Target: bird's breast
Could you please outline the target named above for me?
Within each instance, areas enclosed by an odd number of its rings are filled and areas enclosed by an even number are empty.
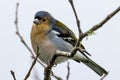
[[[55,48],[53,44],[51,42],[47,37],[42,37],[42,35],[39,35],[35,37],[34,38],[32,41],[32,46],[36,54],[37,52],[37,47],[39,47],[40,57],[39,57],[43,62],[47,62],[52,56],[55,52]]]
[[[50,38],[54,36],[49,37],[51,36],[48,37],[45,33],[39,32],[38,28],[37,30],[36,27],[37,26],[33,26],[31,33],[31,41],[34,52],[37,53],[37,47],[39,47],[39,51],[40,55],[39,57],[41,61],[47,64],[48,62],[52,57],[54,55],[57,48],[55,47],[58,45],[52,44],[56,42],[53,42]],[[57,59],[55,63],[59,63],[65,61],[66,59],[67,58],[60,57],[58,58]]]

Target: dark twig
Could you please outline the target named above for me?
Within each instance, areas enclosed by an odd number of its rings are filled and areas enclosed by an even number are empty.
[[[37,49],[37,54],[29,70],[24,79],[25,80],[27,80],[30,75],[31,72],[33,68],[36,63],[37,59],[38,58],[40,54],[39,51],[39,46]]]
[[[14,21],[16,28],[16,33],[19,32],[18,25],[18,11],[19,3],[16,3],[16,7],[15,18],[15,23]]]
[[[95,25],[87,31],[81,36],[81,40],[85,37],[89,35],[89,34],[94,32],[96,30],[100,28],[108,21],[115,15],[120,11],[120,6],[111,13],[103,20],[99,23]]]
[[[21,41],[25,46],[31,54],[33,57],[34,55],[32,51],[26,43],[22,36],[21,35],[19,31],[18,24],[18,11],[19,3],[17,3],[16,6],[15,19],[15,23],[14,21],[16,29],[16,33],[20,39]]]
[[[68,60],[67,62],[67,71],[68,71],[66,80],[69,80],[70,72],[70,64]]]
[[[80,44],[80,37],[82,34],[82,30],[80,26],[80,21],[77,15],[76,9],[75,9],[74,5],[73,0],[69,0],[70,3],[74,13],[76,20],[79,33],[79,37],[77,41],[76,46],[79,46]]]
[[[79,37],[76,43],[75,47],[80,47],[82,49],[81,52],[84,53],[84,52],[90,56],[91,56],[88,52],[83,46],[83,45],[79,43],[82,41],[81,36],[83,36],[83,33],[80,25],[80,21],[77,15],[76,9],[75,9],[74,5],[73,0],[69,0],[70,3],[72,7],[72,9],[74,13],[76,20],[79,33]],[[71,54],[74,55],[76,53]]]
[[[39,60],[41,59],[37,59],[37,61],[41,66],[45,68],[46,66]],[[35,56],[32,56],[33,59],[35,59]]]
[[[11,70],[10,72],[14,80],[16,80],[15,74],[14,71]]]
[[[72,7],[76,20],[79,32],[82,33],[82,31],[80,27],[80,21],[77,15],[77,13],[74,6],[73,0],[69,0],[70,3]]]

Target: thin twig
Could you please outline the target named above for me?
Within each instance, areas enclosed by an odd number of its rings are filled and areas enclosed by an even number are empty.
[[[76,20],[79,33],[79,37],[76,43],[77,48],[79,45],[80,47],[80,37],[82,34],[82,30],[80,26],[80,21],[77,15],[77,14],[76,10],[74,6],[73,0],[69,0],[70,3],[74,13]]]
[[[39,60],[41,59],[37,59],[37,61],[41,66],[45,68],[46,66]],[[32,56],[32,59],[35,59],[35,56]]]
[[[87,31],[81,36],[81,40],[85,37],[89,35],[91,33],[92,33],[96,30],[100,28],[108,21],[115,15],[120,11],[120,6],[111,13],[107,16],[106,17],[105,19],[104,19],[99,23],[95,25]]]
[[[76,20],[79,32],[82,33],[82,31],[80,27],[80,21],[77,14],[76,10],[74,6],[73,0],[69,0],[70,3],[72,7]]]
[[[67,61],[67,71],[68,71],[66,80],[69,80],[70,74],[70,63],[71,62]]]
[[[21,35],[19,31],[18,24],[18,11],[19,3],[17,3],[16,6],[15,19],[15,23],[14,21],[16,29],[16,33],[20,39],[21,41],[25,46],[31,54],[33,57],[34,55],[32,51],[26,43],[22,36]]]
[[[16,3],[16,7],[15,16],[15,23],[14,21],[16,28],[16,33],[19,32],[18,27],[18,13],[19,3]]]
[[[15,74],[14,71],[11,70],[10,72],[14,80],[16,80]]]
[[[37,59],[38,58],[40,54],[39,51],[39,46],[37,49],[37,54],[29,70],[24,79],[25,80],[27,80],[30,75],[31,72],[33,68],[36,63]]]

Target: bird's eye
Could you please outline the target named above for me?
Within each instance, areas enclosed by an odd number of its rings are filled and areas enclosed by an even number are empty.
[[[45,22],[46,20],[47,19],[42,19],[42,22]]]

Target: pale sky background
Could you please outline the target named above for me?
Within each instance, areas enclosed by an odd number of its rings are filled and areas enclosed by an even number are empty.
[[[1,9],[0,16],[0,67],[0,80],[13,80],[13,79],[10,73],[10,70],[13,70],[15,72],[17,80],[23,80],[32,62],[31,57],[30,59],[30,54],[26,48],[20,41],[18,37],[16,36],[15,31],[15,27],[14,23],[15,15],[16,2],[20,2],[19,11],[19,26],[20,32],[28,45],[31,47],[30,37],[29,36],[33,20],[34,15],[37,11],[44,10],[50,12],[54,17],[62,22],[75,32],[76,36],[78,33],[75,19],[73,13],[73,12],[69,3],[68,0],[1,0],[0,3],[0,11]],[[84,39],[83,43],[88,51],[92,54],[92,59],[108,71],[110,71],[109,75],[103,80],[119,80],[120,78],[120,35],[120,12],[116,15],[101,28],[95,32],[96,34],[92,36],[88,37],[88,40]],[[74,0],[75,5],[79,18],[81,22],[81,26],[84,32],[90,28],[94,25],[98,23],[105,18],[107,14],[111,13],[114,10],[119,6],[120,6],[120,0]],[[71,74],[69,80],[99,80],[100,78],[99,76],[90,69],[84,65],[83,64],[79,64],[73,61],[70,61]],[[62,64],[57,65],[57,67],[53,68],[54,72],[59,76],[60,76],[65,80],[67,72],[66,63],[62,63]],[[37,64],[28,80],[34,80],[34,73],[38,74],[41,80],[43,79],[43,69],[41,65]],[[53,77],[52,80],[56,80]]]

